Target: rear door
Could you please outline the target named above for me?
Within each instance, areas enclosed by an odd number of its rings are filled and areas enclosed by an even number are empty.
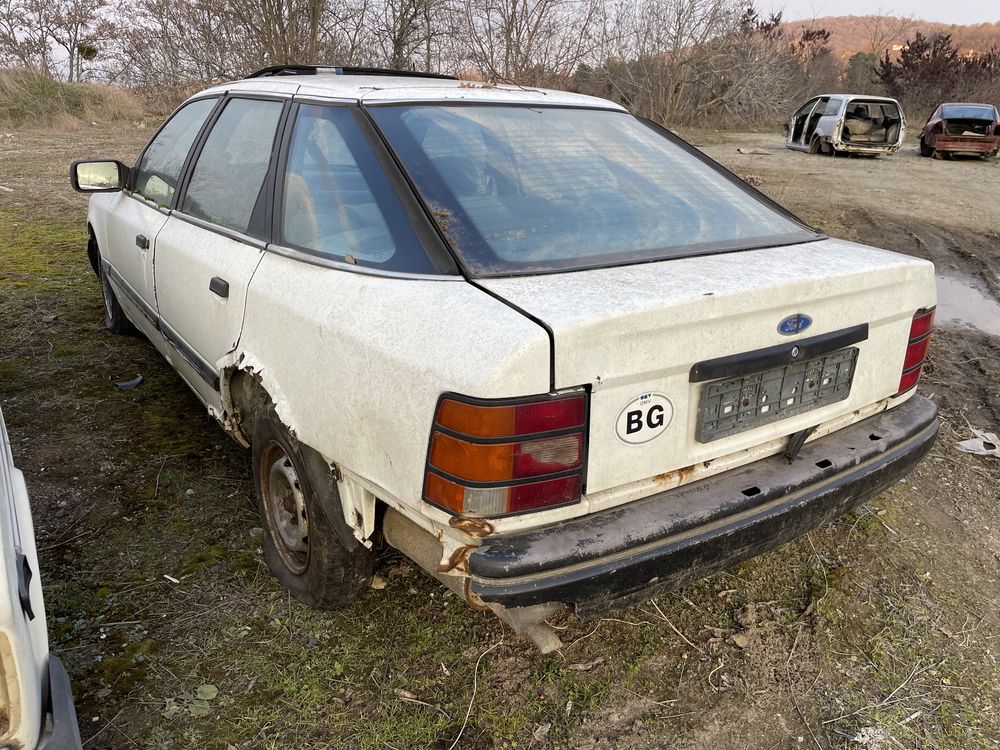
[[[189,383],[210,403],[214,403],[219,361],[235,347],[241,331],[247,288],[263,252],[269,230],[273,153],[285,103],[283,99],[234,97],[226,101],[194,161],[193,169],[175,210],[158,236],[155,263],[156,299],[162,333],[193,369],[196,378]]]
[[[124,192],[107,218],[107,246],[104,251],[110,263],[107,274],[117,292],[120,302],[130,310],[132,319],[151,328],[156,322],[156,306],[153,277],[153,263],[156,237],[167,221],[171,204],[189,151],[216,104],[215,97],[190,102],[179,109],[164,125],[147,146],[134,171],[129,190]]]
[[[7,433],[0,413],[0,571],[0,746],[36,748],[42,723],[43,699],[43,686],[46,682],[48,646],[41,586],[28,498],[22,473],[14,467]]]

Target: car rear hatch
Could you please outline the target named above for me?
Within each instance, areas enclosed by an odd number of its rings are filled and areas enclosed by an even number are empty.
[[[829,239],[797,245],[556,274],[484,280],[477,282],[549,327],[554,342],[553,385],[557,389],[585,386],[592,390],[586,486],[588,496],[753,449],[818,424],[845,417],[897,392],[914,312],[934,305],[933,266],[928,262],[843,241]],[[733,396],[751,387],[771,403],[733,403]]]

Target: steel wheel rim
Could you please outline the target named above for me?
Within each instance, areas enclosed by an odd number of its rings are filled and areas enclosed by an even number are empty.
[[[263,452],[261,464],[261,488],[267,520],[275,546],[285,565],[295,574],[301,574],[308,566],[310,550],[309,537],[309,517],[304,494],[298,475],[291,459],[282,447],[272,441]]]

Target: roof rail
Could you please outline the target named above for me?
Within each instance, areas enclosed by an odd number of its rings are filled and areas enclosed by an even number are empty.
[[[342,75],[361,75],[394,76],[457,80],[455,76],[442,74],[381,68],[342,66],[310,65],[292,64],[294,65],[279,65],[267,67],[245,76],[246,79],[280,76],[329,74]]]

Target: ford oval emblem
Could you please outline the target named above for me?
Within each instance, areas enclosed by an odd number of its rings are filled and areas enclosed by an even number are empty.
[[[785,318],[778,324],[777,329],[780,334],[788,336],[797,334],[805,330],[812,324],[812,320],[809,316],[802,314],[795,314]]]

